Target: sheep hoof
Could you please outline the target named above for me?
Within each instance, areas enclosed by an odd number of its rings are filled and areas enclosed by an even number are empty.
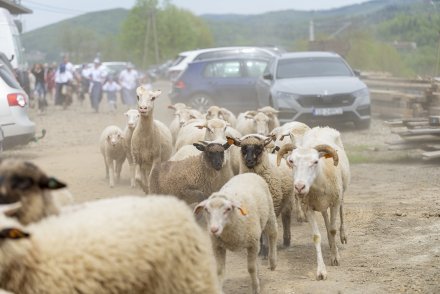
[[[318,271],[317,274],[316,279],[319,280],[326,280],[327,278],[327,273],[324,269],[324,271]]]
[[[347,236],[346,236],[344,231],[341,230],[340,235],[340,239],[342,244],[347,244]]]
[[[339,260],[340,259],[336,256],[337,257],[332,257],[331,260],[331,265],[334,266],[338,266],[340,265]]]
[[[284,238],[283,241],[283,245],[285,248],[290,247],[290,238]]]

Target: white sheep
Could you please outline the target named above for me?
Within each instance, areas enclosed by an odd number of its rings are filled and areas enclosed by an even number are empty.
[[[276,156],[268,153],[265,147],[271,143],[271,137],[267,137],[256,134],[244,135],[241,139],[228,137],[229,142],[241,148],[240,169],[240,174],[245,173],[255,173],[261,176],[267,183],[271,192],[275,213],[278,217],[281,214],[283,226],[283,243],[285,247],[290,246],[291,236],[290,230],[293,195],[293,182],[291,178],[290,171],[286,165],[281,168],[277,168],[276,163]]]
[[[209,239],[196,222],[192,213],[185,203],[171,196],[153,196],[149,197],[126,196],[85,203],[80,209],[41,220],[40,222],[24,226],[0,212],[0,288],[20,294],[49,293],[179,293],[222,293],[215,271],[215,261]]]
[[[102,131],[100,138],[100,150],[102,155],[104,159],[106,174],[106,179],[109,179],[109,183],[110,187],[114,187],[115,181],[115,173],[116,175],[116,182],[120,181],[120,175],[123,164],[126,158],[126,153],[124,149],[124,145],[123,132],[119,127],[115,126],[108,126]]]
[[[200,141],[214,141],[218,140],[221,141],[226,142],[226,131],[229,125],[224,120],[220,119],[212,119],[207,121],[199,120],[194,120],[183,126],[179,132],[178,137],[176,141],[175,148],[177,150],[186,145],[191,145]]]
[[[338,213],[340,213],[340,238],[342,243],[347,243],[347,238],[345,232],[343,216],[343,200],[344,194],[350,181],[350,171],[348,159],[340,137],[340,133],[334,129],[327,127],[315,127],[305,133],[303,137],[296,141],[296,145],[290,144],[283,147],[278,154],[278,162],[280,162],[284,154],[290,151],[293,151],[287,158],[287,162],[293,169],[294,188],[296,193],[301,199],[303,208],[311,225],[314,234],[313,239],[317,253],[317,279],[327,279],[327,272],[323,259],[321,249],[321,236],[318,227],[314,211],[321,212],[326,226],[329,243],[331,251],[331,265],[339,265],[340,259],[335,240],[336,230],[336,221]],[[328,210],[330,207],[330,223],[328,217]],[[326,160],[331,157],[333,160]]]
[[[183,107],[179,104],[185,105],[182,103],[176,103],[175,105],[168,107],[175,110],[174,114],[174,118],[171,122],[169,126],[173,139],[173,144],[175,144],[177,137],[178,134],[182,126],[186,124],[189,121],[195,119],[200,119],[204,116],[197,110],[193,109],[189,107]]]
[[[212,193],[219,190],[233,175],[232,170],[227,163],[227,155],[226,151],[231,145],[227,143],[223,144],[211,142],[194,143],[193,149],[198,149],[201,153],[195,156],[188,157],[179,161],[169,161],[154,165],[150,177],[150,192],[160,194],[169,194],[174,195],[190,204],[199,202],[205,199]]]
[[[138,110],[134,109],[130,109],[124,114],[127,118],[127,124],[123,132],[123,140],[124,138],[123,144],[126,155],[127,160],[129,164],[130,170],[130,184],[131,188],[135,188],[135,165],[133,159],[133,157],[131,151],[131,141],[133,133],[139,119],[139,114]]]
[[[171,156],[173,147],[172,144],[172,137],[170,132],[166,125],[159,121],[153,119],[154,100],[161,94],[160,90],[151,91],[141,86],[137,88],[138,110],[140,114],[140,118],[132,136],[132,144],[131,149],[134,161],[136,165],[135,178],[145,193],[149,193],[149,186],[148,182],[150,173],[154,160],[160,158],[161,161],[167,161]]]
[[[205,115],[206,120],[217,118],[222,119],[228,122],[230,126],[234,128],[236,126],[236,122],[237,120],[235,116],[230,110],[216,106],[212,106],[210,107],[209,107]]]
[[[280,126],[280,124],[279,120],[277,116],[279,112],[279,111],[270,106],[266,106],[259,109],[258,110],[259,112],[263,112],[265,114],[270,118],[269,125],[269,130],[273,130],[275,128]]]
[[[30,162],[11,158],[0,160],[0,204],[14,203],[20,201],[21,205],[16,207],[11,207],[7,212],[8,216],[16,218],[21,224],[26,225],[33,222],[37,222],[46,217],[60,213],[60,208],[55,196],[59,196],[54,193],[66,187],[67,185],[53,177],[50,177],[34,164]]]
[[[257,133],[263,135],[268,135],[270,131],[269,126],[270,118],[262,112],[248,111],[244,113],[241,113],[238,117],[236,128],[240,133],[244,135]]]
[[[222,284],[224,275],[226,255],[226,250],[236,251],[242,249],[247,249],[248,271],[251,277],[253,293],[260,293],[260,285],[258,276],[257,257],[260,247],[260,237],[264,232],[269,241],[269,262],[271,271],[276,268],[277,258],[277,222],[273,207],[272,198],[267,183],[259,175],[248,173],[235,176],[224,185],[219,192],[214,193],[206,200],[197,205],[194,210],[196,214],[203,210],[208,224],[208,231],[210,232],[215,256],[217,261],[217,271]]]

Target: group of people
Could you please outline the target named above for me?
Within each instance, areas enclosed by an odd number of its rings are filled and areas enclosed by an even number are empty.
[[[34,82],[33,95],[38,105],[39,112],[44,112],[48,104],[46,97],[49,93],[54,99],[54,104],[65,109],[73,102],[72,96],[75,91],[79,101],[82,102],[88,93],[90,98],[91,106],[95,112],[99,112],[99,108],[104,92],[106,94],[110,111],[116,111],[117,103],[117,94],[121,92],[122,103],[129,107],[133,107],[137,104],[136,93],[136,88],[142,83],[146,88],[151,87],[147,76],[141,76],[131,63],[128,63],[125,69],[121,71],[117,77],[109,73],[107,69],[103,66],[98,58],[94,58],[93,66],[83,65],[79,69],[75,69],[73,65],[69,60],[66,55],[58,66],[51,67],[38,63],[33,66],[31,73],[34,77]]]

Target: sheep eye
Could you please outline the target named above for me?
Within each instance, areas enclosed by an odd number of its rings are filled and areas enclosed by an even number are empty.
[[[316,160],[312,163],[316,165],[317,163],[318,165],[318,160]]]
[[[156,98],[157,97],[151,97],[151,101],[154,101]]]
[[[231,208],[229,207],[225,209],[225,213],[229,212],[230,210],[231,212]]]

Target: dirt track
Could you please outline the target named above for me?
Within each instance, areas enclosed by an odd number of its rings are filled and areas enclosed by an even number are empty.
[[[308,224],[292,223],[292,248],[279,251],[277,269],[271,273],[265,261],[260,261],[260,274],[262,293],[440,293],[440,166],[412,161],[392,161],[394,154],[382,151],[384,140],[389,137],[389,132],[380,121],[374,121],[371,130],[360,132],[348,129],[343,132],[343,139],[351,159],[352,182],[345,197],[346,228],[348,233],[348,245],[339,244],[341,260],[340,267],[329,266],[329,250],[322,221],[320,227],[323,238],[323,253],[328,273],[328,280],[319,282],[315,280],[316,264],[316,255],[312,240],[311,230]],[[116,114],[106,113],[105,100],[101,104],[102,113],[94,114],[87,100],[82,107],[76,102],[66,112],[50,106],[48,114],[37,115],[35,110],[30,109],[30,116],[37,124],[39,130],[47,129],[47,136],[44,140],[4,152],[4,156],[15,156],[33,161],[50,174],[68,183],[71,191],[77,201],[131,194],[144,195],[142,191],[129,189],[128,168],[127,162],[123,167],[122,182],[111,190],[105,180],[104,165],[98,146],[99,136],[104,127],[113,124],[123,127],[125,118],[122,114],[125,109],[119,108]],[[246,266],[245,251],[238,253],[228,253],[226,275],[224,286],[225,293],[250,293],[250,281]],[[159,83],[154,86],[164,89],[164,94],[158,98],[155,107],[155,117],[168,124],[172,117],[168,108],[167,83]]]

